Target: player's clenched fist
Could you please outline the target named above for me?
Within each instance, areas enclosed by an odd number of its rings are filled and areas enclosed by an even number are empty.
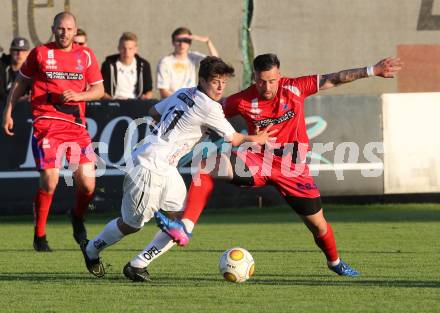
[[[12,117],[9,115],[5,115],[3,116],[2,125],[3,130],[7,136],[13,136],[14,134],[12,131],[14,122],[13,121]]]

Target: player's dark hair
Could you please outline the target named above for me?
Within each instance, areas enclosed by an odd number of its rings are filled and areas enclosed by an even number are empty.
[[[87,37],[87,33],[85,32],[86,31],[80,28],[78,28],[77,31],[76,36],[83,36]]]
[[[178,35],[186,34],[184,35],[192,35],[192,33],[189,28],[185,27],[180,27],[176,29],[175,29],[172,34],[171,36],[172,38],[173,43]]]
[[[207,81],[212,78],[219,76],[229,76],[229,77],[234,75],[234,68],[224,62],[221,58],[212,56],[207,56],[200,62],[199,73],[198,72],[199,79],[202,78]]]
[[[270,54],[265,54],[259,55],[254,59],[253,64],[254,70],[257,72],[267,71],[275,67],[279,68],[280,66],[280,62],[276,54],[268,53]]]
[[[72,13],[65,11],[57,14],[54,18],[53,22],[53,26],[58,25],[59,21],[64,18],[67,17],[72,17],[76,26],[76,20],[75,16]]]

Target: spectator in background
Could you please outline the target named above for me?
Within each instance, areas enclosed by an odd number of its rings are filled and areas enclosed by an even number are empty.
[[[10,55],[3,54],[1,57],[0,74],[0,101],[5,101],[13,83],[19,72],[19,70],[26,59],[29,53],[30,47],[29,41],[22,37],[17,37],[12,40],[10,47]],[[25,96],[20,97],[19,101],[27,99],[29,94],[30,88],[25,91]]]
[[[87,34],[83,29],[79,28],[78,27],[76,35],[74,37],[74,43],[80,45],[87,47]]]
[[[189,51],[192,41],[193,40],[207,43],[209,55],[218,57],[218,53],[215,47],[209,37],[193,35],[189,29],[184,27],[179,27],[171,35],[174,48],[173,53],[162,58],[159,62],[157,69],[157,87],[159,90],[161,98],[165,98],[172,94],[177,90],[181,88],[187,88],[197,86],[196,74],[200,61],[207,56],[198,52],[193,52]]]
[[[118,48],[119,54],[108,56],[102,65],[101,70],[104,80],[105,94],[103,99],[152,99],[152,81],[151,70],[149,62],[138,55],[137,38],[136,34],[129,32],[124,32],[119,40]]]

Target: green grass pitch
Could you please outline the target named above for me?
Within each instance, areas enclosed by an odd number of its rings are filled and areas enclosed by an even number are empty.
[[[288,207],[262,208],[240,208],[205,212],[188,248],[175,248],[150,266],[151,283],[141,284],[126,280],[121,271],[123,266],[149,242],[157,229],[151,222],[140,232],[124,239],[104,252],[102,256],[108,272],[104,279],[96,279],[86,271],[80,250],[73,240],[67,217],[59,216],[49,218],[48,239],[55,253],[35,253],[32,248],[32,217],[0,217],[0,312],[90,313],[95,312],[296,312],[440,312],[440,205],[405,204],[401,205],[326,205],[326,216],[332,224],[342,258],[362,273],[358,279],[338,277],[326,268],[324,255],[319,252],[305,227]],[[223,251],[234,246],[240,246],[249,250],[257,263],[254,277],[243,285],[225,282],[218,272],[218,261]],[[89,235],[95,236],[111,217],[90,214],[87,222]]]

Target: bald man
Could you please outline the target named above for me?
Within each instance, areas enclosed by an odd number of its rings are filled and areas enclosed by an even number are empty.
[[[35,250],[41,252],[51,252],[46,236],[46,223],[54,192],[59,180],[59,173],[65,155],[73,171],[76,184],[76,202],[71,212],[74,239],[79,244],[88,237],[84,224],[84,215],[93,196],[95,185],[95,157],[91,143],[91,139],[86,129],[85,108],[85,101],[100,99],[104,95],[103,81],[95,55],[90,49],[73,43],[77,30],[75,16],[68,12],[61,12],[54,17],[52,28],[55,41],[34,48],[21,68],[18,76],[12,85],[3,114],[2,129],[9,136],[13,136],[14,121],[12,117],[13,108],[18,99],[22,96],[28,86],[31,86],[31,100],[33,123],[33,132],[32,145],[35,161],[40,174],[39,185],[34,200],[35,231],[33,245]]]

